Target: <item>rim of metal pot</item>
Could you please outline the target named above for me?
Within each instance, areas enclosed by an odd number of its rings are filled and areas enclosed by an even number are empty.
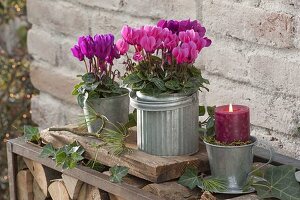
[[[103,98],[99,98],[87,99],[90,100],[103,99],[103,100],[108,99],[106,100],[113,99],[120,98],[128,95],[129,93],[129,91],[128,91],[125,93],[120,95],[108,97]]]
[[[161,94],[157,96],[151,96],[144,94],[139,91],[137,91],[136,94],[137,99],[142,98],[144,102],[145,101],[151,101],[157,102],[161,100],[162,102],[169,101],[167,102],[174,101],[179,101],[179,100],[187,97],[188,96],[193,95],[196,91],[188,93],[179,93],[165,94]],[[176,100],[173,99],[176,98]]]
[[[138,100],[135,92],[130,92],[130,96],[129,94],[130,100],[130,105],[135,108],[142,110],[151,111],[163,111],[170,110],[174,109],[181,108],[191,105],[195,102],[197,98],[197,94],[194,93],[183,98],[175,99],[172,101],[150,101],[144,100],[146,101],[140,100]]]
[[[237,146],[229,146],[221,145],[213,144],[209,143],[204,140],[203,141],[205,144],[211,146],[219,148],[226,148],[228,149],[233,148],[231,149],[236,148],[242,148],[252,146],[257,144],[257,138],[253,136],[250,136],[250,138],[252,142],[253,143]]]

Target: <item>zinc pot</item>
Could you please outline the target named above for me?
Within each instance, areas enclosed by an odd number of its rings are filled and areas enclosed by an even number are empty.
[[[93,120],[93,116],[94,111],[99,114],[103,115],[111,122],[115,124],[120,123],[124,123],[128,122],[129,106],[129,97],[128,93],[122,95],[105,98],[101,98],[89,99],[84,103],[83,112],[84,110],[85,119],[87,124],[88,132],[93,133],[97,132],[100,128],[102,125],[102,120],[98,119],[97,120]],[[110,128],[112,127],[108,125],[105,127]]]
[[[130,92],[130,105],[137,109],[137,144],[139,149],[149,154],[161,156],[168,156],[189,155],[197,152],[199,147],[198,120],[198,92],[189,95],[179,94],[167,95],[155,97],[145,95],[139,92]]]
[[[253,143],[239,146],[223,146],[209,143],[204,141],[208,155],[211,172],[212,177],[217,177],[225,181],[226,181],[228,188],[228,192],[242,191],[247,181],[248,176],[251,171],[253,162],[253,148],[257,141],[256,137],[251,137],[251,142]]]

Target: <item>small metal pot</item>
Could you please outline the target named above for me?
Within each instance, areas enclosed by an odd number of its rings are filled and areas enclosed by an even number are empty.
[[[189,155],[197,152],[199,147],[198,120],[198,93],[196,92],[190,95],[178,94],[159,96],[160,97],[146,96],[139,92],[130,92],[130,105],[137,109],[137,144],[139,149],[145,152],[153,155],[168,156]]]
[[[100,128],[102,125],[102,120],[98,119],[96,120],[92,120],[93,113],[94,111],[99,114],[103,115],[111,122],[115,124],[120,123],[124,123],[128,122],[129,106],[129,97],[128,93],[122,95],[105,98],[89,99],[84,103],[84,105],[83,109],[87,125],[88,131],[88,132],[93,133],[97,132]],[[107,127],[110,128],[112,127]]]
[[[208,143],[204,141],[208,155],[211,172],[212,176],[220,178],[226,181],[228,187],[228,191],[241,191],[245,185],[247,181],[248,176],[251,171],[253,162],[253,148],[257,141],[256,137],[251,137],[252,144],[250,144],[239,146],[224,146],[212,144]]]

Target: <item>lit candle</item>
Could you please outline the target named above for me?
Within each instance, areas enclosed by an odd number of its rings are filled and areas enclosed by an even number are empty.
[[[215,126],[216,140],[221,142],[224,143],[230,143],[238,141],[245,142],[249,140],[250,138],[250,119],[249,108],[246,106],[239,105],[235,105],[229,104],[231,105],[226,105],[220,106],[215,109]]]

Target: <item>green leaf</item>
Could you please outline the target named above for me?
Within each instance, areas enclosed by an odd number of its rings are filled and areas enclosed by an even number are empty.
[[[175,90],[181,90],[181,87],[179,81],[175,80],[170,80],[165,83],[165,87],[169,88],[169,89],[177,91]]]
[[[42,157],[55,157],[56,153],[56,150],[51,143],[49,143],[45,145],[42,149],[42,151],[40,155]]]
[[[191,189],[193,189],[197,186],[201,186],[202,184],[201,180],[198,176],[198,172],[196,168],[194,168],[188,167],[178,181],[178,183]]]
[[[56,154],[54,158],[55,162],[56,160],[56,165],[59,166],[59,165],[63,165],[67,158],[67,153],[61,149],[59,149]]]
[[[140,82],[143,80],[135,73],[131,73],[133,74],[130,74],[124,78],[123,83],[125,84],[129,84],[129,85]]]
[[[216,106],[208,106],[207,109],[208,115],[210,116],[214,116]]]
[[[39,142],[40,138],[40,134],[38,128],[39,127],[28,126],[30,125],[24,125],[24,136],[26,141],[35,142]]]
[[[228,188],[226,181],[222,179],[210,177],[208,178],[203,178],[202,181],[203,184],[202,189],[206,191],[215,192],[223,192],[227,190]]]
[[[204,116],[206,112],[205,107],[206,106],[199,106],[199,116]]]
[[[82,76],[82,80],[86,83],[94,83],[96,80],[95,74],[93,73],[87,73]]]
[[[259,182],[253,184],[253,186],[256,190],[259,197],[262,198],[273,198],[271,197],[277,198],[283,200],[300,200],[300,186],[296,179],[295,178],[295,173],[296,169],[291,166],[283,165],[281,166],[272,166],[266,169],[263,178],[267,181],[257,181]]]
[[[134,109],[132,114],[131,112],[128,116],[129,120],[128,121],[125,125],[125,127],[129,128],[133,127],[137,125],[137,111],[138,110]]]
[[[78,95],[79,93],[78,89],[85,83],[83,82],[80,83],[75,85],[73,91],[72,90],[72,95]]]
[[[206,129],[210,129],[214,127],[215,123],[214,118],[210,117],[207,122],[206,127]]]
[[[82,109],[84,106],[84,102],[86,99],[84,95],[82,94],[78,94],[77,99],[78,104]]]
[[[115,167],[111,167],[109,170],[111,174],[110,179],[111,182],[118,183],[122,182],[123,177],[127,175],[128,174],[128,170],[130,170],[126,167],[122,166],[113,166]]]
[[[166,89],[164,81],[162,79],[155,77],[153,78],[151,78],[150,81],[154,83],[156,87],[158,87],[160,90],[165,91]]]

